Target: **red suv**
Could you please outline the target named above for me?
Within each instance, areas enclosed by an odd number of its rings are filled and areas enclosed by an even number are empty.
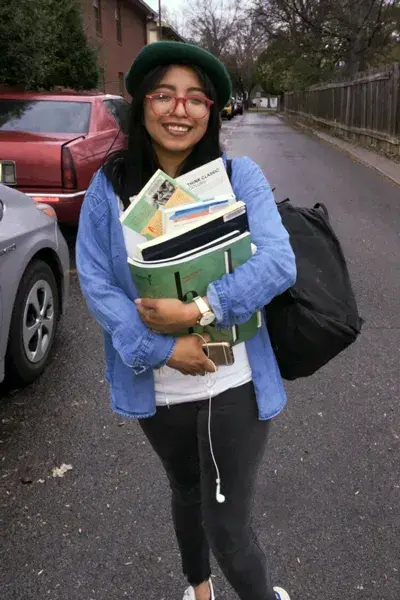
[[[53,205],[60,222],[77,225],[84,195],[94,173],[102,164],[108,154],[123,147],[126,139],[129,107],[128,102],[121,97],[101,94],[59,93],[8,93],[0,95],[0,183],[15,187],[31,196],[37,201]]]

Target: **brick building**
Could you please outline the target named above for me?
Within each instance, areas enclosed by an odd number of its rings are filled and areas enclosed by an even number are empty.
[[[143,0],[81,0],[84,14],[84,18],[88,39],[98,50],[101,78],[100,89],[106,93],[126,95],[124,88],[124,77],[135,57],[143,46],[158,39],[157,15]],[[182,40],[178,33],[163,21],[162,26],[162,38],[169,39]]]

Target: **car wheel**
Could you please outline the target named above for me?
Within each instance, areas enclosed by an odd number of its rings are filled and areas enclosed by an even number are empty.
[[[6,376],[11,378],[12,383],[31,383],[42,374],[46,366],[53,343],[60,314],[60,301],[55,277],[49,265],[41,260],[34,260],[27,268],[19,285],[13,310],[6,359]]]

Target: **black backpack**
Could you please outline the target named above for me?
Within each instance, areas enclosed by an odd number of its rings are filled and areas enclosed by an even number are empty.
[[[346,263],[340,243],[330,224],[328,212],[325,206],[319,202],[311,209],[293,206],[288,198],[277,204],[282,221],[290,236],[290,241],[296,258],[297,272],[297,280],[294,286],[275,298],[265,307],[266,321],[273,349],[283,378],[290,380],[310,376],[355,341],[361,330],[363,322],[359,315]],[[228,161],[228,175],[231,176],[231,161]]]

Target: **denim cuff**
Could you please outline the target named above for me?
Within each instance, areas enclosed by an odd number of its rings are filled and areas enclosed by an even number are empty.
[[[230,324],[228,318],[228,310],[229,308],[228,301],[224,293],[223,288],[219,281],[214,282],[209,284],[207,291],[207,299],[216,317],[216,326],[220,329],[225,330],[230,328]]]
[[[165,336],[154,333],[149,330],[141,345],[141,350],[132,367],[133,371],[136,375],[140,375],[149,369],[158,369],[165,365],[171,357],[175,348],[177,340],[171,336]]]

